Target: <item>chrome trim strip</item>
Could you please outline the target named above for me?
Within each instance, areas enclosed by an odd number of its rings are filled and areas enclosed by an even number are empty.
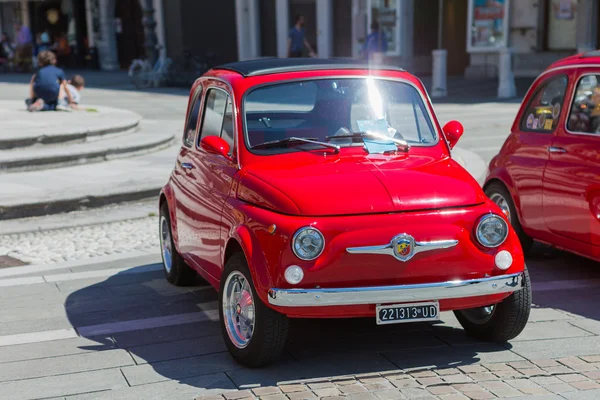
[[[410,302],[464,298],[514,292],[523,289],[523,273],[517,273],[486,278],[467,280],[462,280],[434,283],[387,286],[344,288],[296,289],[285,289],[271,288],[268,293],[268,300],[270,305],[285,307],[309,307],[355,305]]]
[[[389,255],[400,261],[404,262],[409,260],[416,254],[433,250],[446,249],[454,247],[458,244],[458,240],[445,240],[422,242],[414,242],[414,249],[409,256],[402,258],[398,258],[394,250],[395,243],[399,238],[401,239],[405,237],[412,239],[409,235],[404,234],[394,237],[391,242],[385,245],[381,245],[358,247],[347,248],[346,251],[351,254],[376,254]]]

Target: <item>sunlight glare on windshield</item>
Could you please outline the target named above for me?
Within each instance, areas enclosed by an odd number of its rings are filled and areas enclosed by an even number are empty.
[[[372,77],[367,77],[366,80],[369,102],[374,115],[377,119],[381,119],[385,118],[383,102],[382,98],[376,86]]]

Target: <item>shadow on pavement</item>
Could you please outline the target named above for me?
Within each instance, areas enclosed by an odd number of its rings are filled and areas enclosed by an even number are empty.
[[[478,342],[466,336],[451,313],[443,313],[443,322],[433,324],[419,323],[377,326],[374,318],[315,320],[292,320],[285,353],[281,360],[266,369],[247,369],[240,366],[229,356],[222,338],[217,313],[217,296],[212,287],[200,284],[189,288],[176,288],[167,283],[162,272],[154,266],[134,267],[139,269],[135,274],[131,269],[95,283],[76,281],[58,283],[61,290],[70,292],[64,305],[70,322],[81,335],[98,343],[85,349],[95,351],[118,348],[127,350],[135,361],[136,365],[122,367],[123,374],[132,386],[171,380],[206,388],[205,380],[193,379],[200,376],[225,372],[230,380],[238,387],[267,386],[283,382],[303,380],[319,380],[327,377],[387,372],[403,369],[446,368],[476,363],[519,361],[523,359],[509,350],[510,346]],[[159,326],[141,326],[149,321],[160,321]]]

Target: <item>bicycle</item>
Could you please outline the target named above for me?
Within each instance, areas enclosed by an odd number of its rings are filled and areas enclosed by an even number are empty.
[[[153,67],[148,59],[135,59],[133,60],[128,72],[129,76],[132,80],[132,82],[137,89],[143,89],[151,87],[159,87],[168,80],[170,66],[172,65],[172,59],[160,56]],[[157,46],[157,51],[160,51],[161,46]]]
[[[167,77],[167,84],[170,86],[179,86],[186,87],[192,85],[195,80],[211,68],[214,64],[215,54],[211,52],[206,53],[204,60],[196,56],[188,49],[184,49],[182,53],[182,57],[177,61],[172,64]]]

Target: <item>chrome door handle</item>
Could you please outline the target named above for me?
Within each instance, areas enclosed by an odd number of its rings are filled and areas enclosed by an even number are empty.
[[[193,169],[193,165],[191,163],[185,162],[183,163],[181,163],[181,167],[185,169]]]
[[[548,146],[548,152],[553,153],[566,153],[567,151],[566,149],[559,147],[550,146],[549,148]]]

